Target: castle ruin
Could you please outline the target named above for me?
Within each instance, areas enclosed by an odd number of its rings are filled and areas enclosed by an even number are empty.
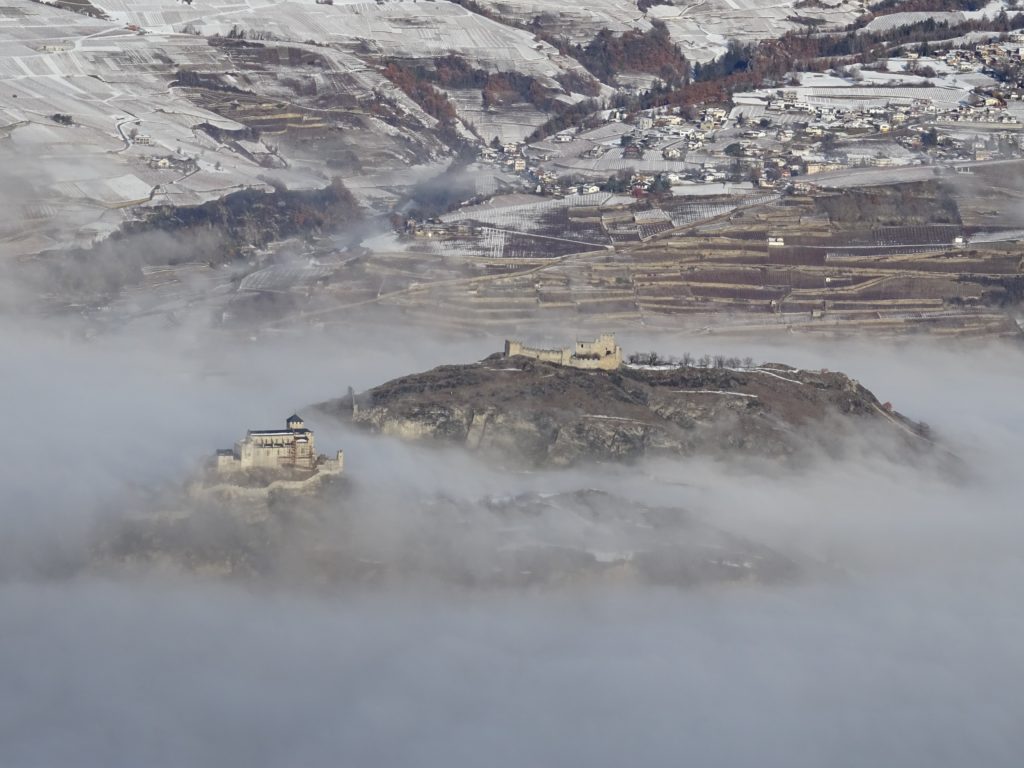
[[[343,451],[338,451],[335,460],[316,455],[313,432],[305,427],[303,420],[297,415],[293,415],[286,420],[285,429],[249,430],[245,438],[235,444],[233,449],[217,450],[215,467],[218,473],[230,473],[238,471],[262,469],[306,472],[322,470],[340,472],[343,467]]]
[[[593,341],[576,341],[575,346],[558,349],[541,349],[524,346],[522,342],[515,340],[506,340],[504,352],[505,357],[521,356],[569,367],[594,370],[615,370],[623,364],[622,348],[616,343],[614,334],[601,334]]]

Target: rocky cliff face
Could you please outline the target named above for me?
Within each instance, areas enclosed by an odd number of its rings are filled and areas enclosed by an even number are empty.
[[[925,428],[883,407],[871,392],[841,373],[799,370],[775,363],[744,370],[688,367],[650,368],[625,366],[612,372],[578,370],[519,357],[503,358],[497,355],[475,364],[443,366],[388,382],[363,393],[322,404],[321,409],[378,432],[411,440],[441,440],[527,466],[568,466],[584,460],[629,461],[650,454],[741,454],[788,457],[811,445],[828,448],[830,440],[821,433],[834,436],[859,423],[910,445],[926,446]]]

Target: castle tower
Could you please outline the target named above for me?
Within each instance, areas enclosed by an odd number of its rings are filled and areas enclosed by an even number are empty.
[[[286,424],[287,429],[292,431],[304,429],[304,422],[302,418],[296,414],[294,414],[287,419]]]

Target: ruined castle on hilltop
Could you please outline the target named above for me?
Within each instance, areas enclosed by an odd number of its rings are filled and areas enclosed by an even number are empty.
[[[343,468],[343,451],[338,451],[334,460],[316,454],[313,432],[306,428],[301,416],[293,415],[286,420],[285,429],[249,430],[245,438],[235,444],[234,449],[218,450],[216,454],[216,469],[218,473],[229,473],[241,470],[267,469],[272,470],[316,471],[340,472]]]
[[[505,357],[522,356],[560,365],[582,369],[603,370],[615,370],[623,364],[622,348],[616,343],[614,334],[600,334],[595,341],[576,341],[575,346],[558,349],[541,349],[528,347],[516,340],[506,340],[504,352]]]

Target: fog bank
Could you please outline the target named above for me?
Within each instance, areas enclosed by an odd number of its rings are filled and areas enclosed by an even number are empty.
[[[235,585],[165,573],[66,577],[34,566],[71,559],[98,515],[115,507],[127,488],[178,483],[212,450],[309,404],[435,364],[475,360],[499,347],[492,338],[423,345],[409,330],[370,329],[340,337],[225,340],[188,325],[156,334],[127,332],[86,341],[26,328],[0,335],[0,394],[20,437],[0,447],[4,513],[0,519],[0,764],[13,766],[434,765],[768,765],[1016,765],[1024,748],[1017,715],[1024,676],[1019,588],[1024,574],[1017,468],[1024,451],[1024,412],[1018,405],[1024,353],[1007,344],[745,342],[674,337],[626,339],[629,348],[656,348],[667,354],[718,352],[845,371],[912,418],[924,420],[966,464],[962,476],[944,476],[940,465],[899,466],[864,442],[840,462],[824,459],[800,471],[698,460],[511,476],[452,451],[437,452],[315,423],[319,448],[345,447],[349,472],[378,504],[372,520],[354,534],[422,545],[429,520],[411,515],[412,501],[442,492],[463,499],[529,490],[544,493],[594,487],[643,503],[685,507],[734,532],[833,567],[836,577],[782,586],[749,585],[691,590],[572,584],[545,590],[470,590],[432,582],[303,590],[265,584]],[[465,542],[491,535],[470,521]]]

